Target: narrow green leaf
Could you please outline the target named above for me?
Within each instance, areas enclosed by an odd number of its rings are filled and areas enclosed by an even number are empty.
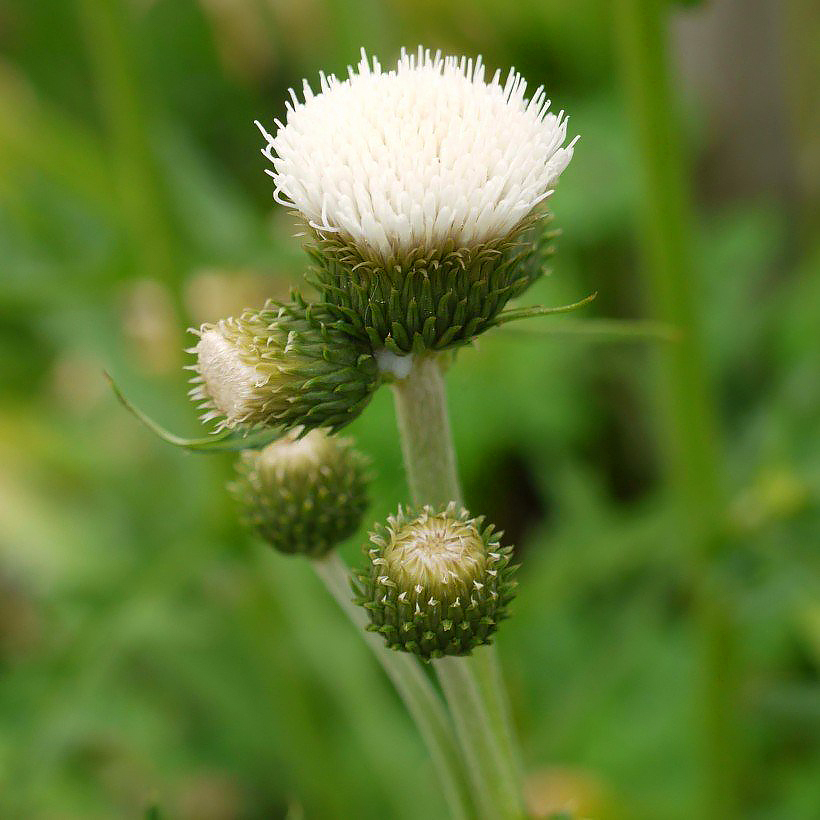
[[[579,301],[571,304],[556,307],[536,306],[507,310],[500,313],[492,323],[495,327],[513,321],[529,318],[569,312],[580,308],[592,302],[597,296],[597,291]]]
[[[119,402],[135,417],[157,436],[168,443],[191,452],[204,453],[233,452],[249,449],[260,449],[281,436],[281,430],[262,430],[253,432],[225,430],[206,437],[194,438],[187,438],[171,433],[130,402],[124,395],[109,373],[104,370],[104,375]]]
[[[503,332],[508,335],[536,337],[551,336],[571,336],[580,337],[595,342],[623,341],[675,343],[681,338],[681,331],[673,325],[649,320],[602,319],[565,320],[543,327],[511,328],[503,327]]]

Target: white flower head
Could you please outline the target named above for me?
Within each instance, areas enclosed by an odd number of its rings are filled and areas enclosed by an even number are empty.
[[[277,130],[273,136],[256,122],[268,143],[262,152],[273,165],[274,199],[299,211],[316,232],[352,243],[363,256],[385,262],[416,250],[435,251],[450,241],[456,248],[470,248],[509,237],[551,192],[556,181],[571,159],[575,140],[566,145],[567,117],[547,111],[550,103],[542,86],[528,100],[525,80],[512,69],[503,83],[499,70],[486,82],[483,60],[444,56],[420,48],[414,55],[403,50],[395,70],[384,71],[376,58],[369,60],[364,50],[357,68],[344,81],[321,73],[319,94],[304,80],[302,102],[292,89],[285,123],[275,119]]]
[[[195,402],[202,402],[203,421],[222,418],[218,429],[234,427],[252,418],[265,399],[263,390],[270,380],[270,375],[261,372],[243,357],[241,348],[236,342],[236,335],[229,320],[223,320],[215,325],[203,327],[199,334],[199,342],[189,351],[196,354],[197,361],[193,368],[196,374],[193,380],[194,386],[189,393]]]

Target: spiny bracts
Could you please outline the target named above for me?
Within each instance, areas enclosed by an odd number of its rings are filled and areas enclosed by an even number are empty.
[[[396,354],[451,349],[468,343],[490,328],[509,301],[520,295],[543,274],[548,256],[554,251],[549,242],[558,232],[544,230],[551,215],[543,214],[530,219],[510,236],[471,248],[459,248],[450,240],[437,250],[410,252],[388,264],[362,257],[356,248],[333,237],[323,238],[314,232],[313,243],[305,247],[314,262],[306,277],[318,290],[329,311],[353,333],[370,344],[373,350],[387,349]]]
[[[471,518],[466,510],[452,503],[439,510],[426,506],[416,512],[400,510],[371,535],[371,545],[365,548],[368,565],[355,574],[353,582],[357,602],[367,610],[370,620],[369,630],[380,633],[390,648],[410,652],[425,660],[450,655],[467,655],[477,646],[489,643],[514,596],[517,583],[512,579],[517,566],[511,564],[512,547],[500,545],[500,536],[492,525],[484,526],[483,517]]]
[[[237,461],[237,478],[229,487],[239,505],[244,523],[275,549],[283,553],[322,557],[357,530],[367,507],[367,459],[354,448],[351,439],[328,436],[323,430],[314,430],[301,438],[294,432],[260,450],[245,450]]]

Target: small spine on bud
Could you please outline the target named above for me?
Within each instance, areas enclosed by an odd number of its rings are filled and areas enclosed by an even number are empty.
[[[202,421],[218,420],[218,429],[241,427],[280,426],[286,431],[300,426],[303,431],[323,427],[335,432],[358,416],[369,401],[379,382],[378,369],[370,348],[353,336],[320,304],[309,304],[297,296],[294,302],[286,304],[268,302],[261,311],[247,310],[240,316],[201,326],[198,343],[189,351],[197,355],[190,394],[203,411]]]
[[[368,565],[354,576],[354,585],[358,603],[366,609],[370,618],[369,630],[380,633],[390,648],[410,652],[425,660],[450,655],[468,655],[475,647],[489,643],[515,594],[517,583],[512,577],[518,566],[511,564],[512,547],[500,545],[500,535],[492,525],[484,526],[482,517],[472,519],[467,511],[452,503],[440,510],[427,506],[416,512],[399,511],[371,535],[371,544],[364,549]]]
[[[323,430],[314,430],[300,437],[297,430],[259,450],[245,450],[237,461],[237,478],[229,487],[240,507],[242,518],[246,525],[276,550],[288,554],[300,554],[315,558],[325,555],[358,529],[367,506],[367,459],[353,447],[351,439],[328,436]]]

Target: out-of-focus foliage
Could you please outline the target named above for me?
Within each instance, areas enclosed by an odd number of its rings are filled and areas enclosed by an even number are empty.
[[[281,116],[287,88],[325,68],[342,73],[362,44],[388,62],[404,44],[483,54],[490,66],[516,65],[535,86],[543,81],[583,138],[553,204],[563,233],[553,272],[527,299],[557,305],[598,289],[593,315],[632,317],[644,315],[634,229],[637,166],[616,77],[607,2],[328,0],[115,0],[8,0],[0,11],[0,817],[132,817],[157,804],[163,816],[187,818],[412,818],[445,816],[434,773],[414,728],[366,649],[303,562],[274,554],[241,532],[223,485],[232,473],[231,457],[186,455],[155,439],[115,402],[101,377],[110,368],[133,398],[174,430],[197,434],[196,414],[185,398],[183,329],[287,293],[305,265],[291,217],[273,204],[252,119]],[[572,805],[594,818],[684,819],[695,816],[696,651],[688,590],[689,563],[669,529],[671,497],[661,472],[650,347],[540,333],[560,325],[561,317],[491,334],[461,354],[449,377],[454,424],[469,508],[505,528],[523,563],[518,602],[499,639],[524,750],[532,806],[544,816]],[[699,198],[696,248],[711,368],[718,387],[732,502],[726,522],[731,544],[717,568],[737,623],[746,817],[811,819],[820,815],[820,410],[820,248],[797,201],[724,195]],[[390,398],[385,389],[351,429],[377,468],[372,518],[383,518],[405,494]],[[700,102],[693,100],[687,125],[696,159],[711,152]],[[344,553],[357,561],[360,539],[353,538]]]

